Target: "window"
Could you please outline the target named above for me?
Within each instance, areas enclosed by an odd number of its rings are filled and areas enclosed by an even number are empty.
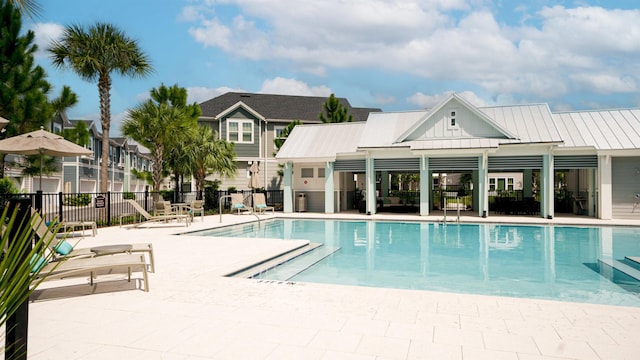
[[[496,189],[496,179],[494,178],[489,178],[489,191],[495,191]]]
[[[318,178],[324,178],[325,176],[325,168],[318,168]]]
[[[253,143],[253,120],[227,120],[227,141],[238,143]]]
[[[447,125],[448,129],[458,129],[457,120],[457,111],[455,110],[451,110],[449,113]]]
[[[514,178],[507,178],[507,190],[512,191],[514,191]]]
[[[286,127],[282,125],[277,125],[275,126],[274,127],[274,139],[285,139],[285,137],[283,135],[283,133]],[[274,140],[274,149],[277,149],[277,147]]]
[[[314,174],[314,168],[302,168],[301,171],[301,177],[304,178],[313,178]]]

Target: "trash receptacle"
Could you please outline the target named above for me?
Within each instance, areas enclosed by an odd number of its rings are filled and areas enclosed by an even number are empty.
[[[296,206],[296,210],[299,212],[305,212],[306,210],[306,194],[304,193],[299,193],[297,197]]]

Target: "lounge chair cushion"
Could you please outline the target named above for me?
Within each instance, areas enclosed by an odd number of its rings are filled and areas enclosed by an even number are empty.
[[[241,209],[245,207],[243,204],[234,204],[234,208],[239,209]]]
[[[265,204],[258,204],[257,203],[256,208],[263,209],[267,208],[267,205]]]
[[[69,243],[63,240],[58,243],[54,248],[56,252],[57,253],[61,255],[68,255],[73,250],[73,246]]]
[[[29,263],[31,267],[31,272],[37,272],[44,267],[48,263],[46,259],[42,256],[39,254],[34,254],[31,258]]]

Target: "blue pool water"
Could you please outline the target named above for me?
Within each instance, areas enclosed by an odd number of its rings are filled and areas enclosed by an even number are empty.
[[[499,224],[446,224],[418,222],[349,221],[328,220],[275,219],[267,222],[239,225],[198,233],[205,236],[304,239],[325,245],[308,254],[257,276],[266,279],[441,291],[597,303],[617,305],[640,306],[640,283],[635,279],[607,265],[600,263],[598,259],[613,259],[624,263],[625,256],[640,256],[640,229],[628,227],[531,226]]]

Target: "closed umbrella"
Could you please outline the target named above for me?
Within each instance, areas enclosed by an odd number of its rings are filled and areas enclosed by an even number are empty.
[[[8,138],[0,141],[0,153],[26,155],[70,156],[91,155],[92,151],[67,140],[60,136],[42,129]],[[42,157],[40,163],[40,189],[42,186]]]
[[[255,190],[256,189],[262,188],[263,186],[260,180],[259,173],[259,167],[257,162],[253,162],[249,170],[250,172],[250,177],[248,187]]]

